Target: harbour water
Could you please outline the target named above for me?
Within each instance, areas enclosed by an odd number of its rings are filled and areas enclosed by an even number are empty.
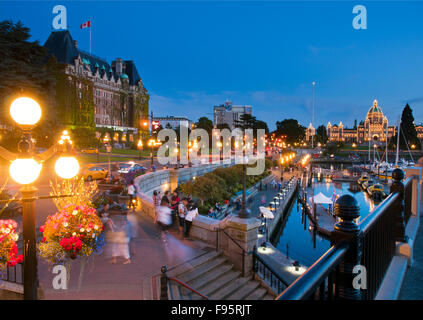
[[[309,223],[309,219],[306,219],[305,226],[302,220],[302,208],[300,203],[295,200],[286,219],[286,222],[281,227],[277,234],[273,235],[273,245],[286,255],[288,243],[288,256],[307,266],[311,265],[330,248],[330,242],[319,235],[314,235]],[[330,181],[325,181],[319,182],[315,179],[312,186],[307,191],[309,196],[313,195],[313,191],[315,196],[320,192],[330,198],[334,192],[338,195],[350,194],[356,198],[360,206],[360,219],[368,215],[374,209],[375,205],[372,199],[368,196],[366,192],[362,191],[356,183],[350,183],[346,182],[340,183],[334,183]]]

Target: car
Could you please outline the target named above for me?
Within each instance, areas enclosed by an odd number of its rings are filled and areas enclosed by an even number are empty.
[[[102,167],[98,166],[86,166],[81,169],[81,173],[80,174],[86,181],[90,181],[98,179],[104,179],[106,178],[108,174],[108,170]]]
[[[98,153],[98,149],[95,149],[92,148],[88,149],[83,149],[79,152],[86,154],[96,154]]]
[[[118,173],[123,174],[134,171],[143,171],[144,174],[147,170],[144,166],[141,166],[141,165],[131,161],[131,162],[119,164],[119,166]]]

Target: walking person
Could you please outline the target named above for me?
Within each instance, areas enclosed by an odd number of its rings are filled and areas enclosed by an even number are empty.
[[[157,223],[161,230],[161,238],[165,245],[167,245],[167,237],[168,229],[172,223],[171,218],[171,210],[169,207],[169,202],[167,202],[165,197],[163,197],[158,207],[156,207],[156,212],[154,222]]]
[[[128,231],[128,224],[126,216],[120,215],[116,215],[112,220],[112,226],[111,231],[108,235],[108,239],[111,243],[111,247],[112,263],[115,264],[117,263],[117,258],[122,257],[124,258],[123,264],[127,264],[131,263],[129,249],[129,241],[130,235]]]
[[[132,179],[130,183],[128,186],[127,191],[129,198],[129,210],[131,207],[135,210],[136,194],[136,188]]]
[[[189,240],[192,240],[189,236],[190,231],[192,224],[193,219],[198,215],[198,209],[194,202],[191,202],[188,206],[188,211],[185,217],[185,238]]]

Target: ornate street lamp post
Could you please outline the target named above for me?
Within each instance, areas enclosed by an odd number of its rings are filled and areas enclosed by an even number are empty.
[[[238,214],[238,217],[241,218],[248,218],[249,216],[250,211],[247,207],[246,209],[246,167],[249,161],[247,157],[243,157],[242,162],[243,170],[242,181],[242,185],[243,189],[242,190],[242,197],[241,208]]]
[[[71,178],[77,174],[79,170],[79,163],[70,153],[72,143],[68,135],[67,131],[64,131],[59,143],[54,145],[44,152],[40,154],[35,154],[35,147],[31,136],[31,132],[41,118],[41,109],[38,103],[33,99],[26,97],[20,97],[13,101],[10,108],[10,113],[12,118],[18,125],[22,131],[22,138],[18,145],[19,154],[15,154],[0,146],[0,156],[11,163],[9,170],[10,175],[14,181],[22,185],[20,189],[22,197],[23,248],[24,262],[23,260],[24,283],[24,299],[29,300],[33,300],[37,299],[37,289],[38,285],[36,247],[36,227],[35,204],[37,188],[32,184],[38,177],[42,167],[42,163],[50,158],[59,152],[63,152],[55,164],[55,171],[61,177],[66,179]]]
[[[103,142],[105,145],[108,156],[108,180],[110,183],[111,179],[111,170],[110,155],[112,150],[110,143],[109,145],[110,140],[109,136],[106,134],[103,139]]]
[[[156,143],[155,139],[151,138],[150,138],[147,143],[150,148],[150,161],[151,159],[150,168],[152,172],[153,164],[153,148],[156,144]]]
[[[139,160],[141,160],[141,152],[143,145],[141,138],[138,140],[137,146],[139,151]]]

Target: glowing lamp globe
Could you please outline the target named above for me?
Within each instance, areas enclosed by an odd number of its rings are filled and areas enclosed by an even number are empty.
[[[67,157],[63,156],[58,159],[55,164],[55,170],[59,177],[63,178],[64,179],[70,179],[74,177],[78,174],[80,167],[78,161],[73,157]]]
[[[35,181],[38,177],[41,171],[42,165],[37,163],[34,159],[31,158],[27,159],[17,159],[12,162],[9,169],[10,174],[13,180],[20,184],[29,184]]]
[[[10,114],[14,121],[20,125],[27,125],[31,126],[36,124],[40,120],[41,116],[41,108],[39,104],[34,100],[30,98],[26,97],[20,97],[13,101],[10,108]]]

